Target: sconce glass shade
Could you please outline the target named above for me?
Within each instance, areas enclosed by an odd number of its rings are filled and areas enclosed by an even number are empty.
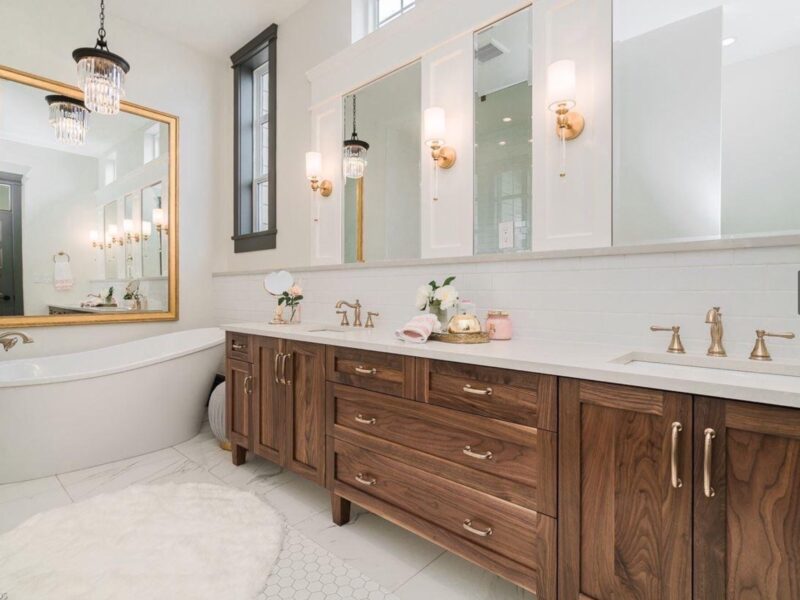
[[[547,97],[548,109],[555,112],[560,105],[565,105],[567,109],[575,108],[576,86],[575,63],[573,60],[560,60],[553,63],[548,67],[547,90]]]
[[[55,133],[56,139],[60,142],[68,145],[77,146],[84,144],[86,135],[88,120],[88,111],[83,102],[61,95],[49,95],[45,97],[49,107],[49,122]]]
[[[93,243],[93,244],[98,242],[99,238],[99,234],[97,230],[91,230],[89,233],[89,241]]]
[[[343,161],[343,172],[345,177],[352,179],[358,179],[363,178],[367,164],[366,156],[369,146],[366,142],[354,138],[344,142]]]
[[[123,222],[123,228],[124,232],[129,234],[133,232],[133,220],[131,219],[124,219]]]
[[[165,214],[163,208],[154,208],[152,214],[152,221],[157,227],[161,227],[166,224],[165,219]]]
[[[124,95],[125,74],[129,71],[130,67],[125,59],[102,48],[79,48],[73,52],[73,57],[77,63],[79,86],[84,92],[85,97],[84,101],[87,108],[93,112],[106,115],[114,115],[119,112],[121,99]]]
[[[322,160],[320,152],[306,152],[305,156],[306,174],[307,179],[312,180],[318,179],[320,176],[322,168]]]
[[[424,111],[424,137],[426,144],[430,147],[440,147],[444,145],[446,134],[446,114],[444,108],[438,107],[430,107]]]
[[[152,223],[149,221],[143,221],[142,224],[142,235],[146,237],[149,237],[152,233]]]

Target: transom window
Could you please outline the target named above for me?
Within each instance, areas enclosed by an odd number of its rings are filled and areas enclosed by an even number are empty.
[[[377,7],[376,14],[376,27],[379,28],[384,26],[398,17],[406,13],[414,8],[416,0],[376,0]]]

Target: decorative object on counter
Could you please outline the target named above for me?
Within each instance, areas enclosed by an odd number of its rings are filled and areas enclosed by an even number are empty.
[[[488,310],[485,328],[488,335],[491,340],[511,340],[513,332],[513,324],[508,312],[501,310]]]
[[[73,286],[74,280],[70,263],[70,256],[65,252],[61,251],[54,255],[53,254],[54,272],[54,286],[56,290],[61,291],[70,290]],[[56,260],[61,256],[66,260]]]
[[[756,334],[757,338],[753,349],[749,357],[751,360],[766,361],[771,361],[772,359],[765,342],[765,337],[774,337],[786,339],[794,339],[796,335],[792,332],[782,333],[771,333],[764,330],[756,330]]]
[[[278,299],[278,306],[284,305],[289,311],[289,317],[287,322],[290,324],[296,324],[301,322],[301,309],[300,302],[303,300],[302,289],[299,285],[295,284],[288,290],[283,293]]]
[[[126,287],[126,292],[123,298],[124,306],[136,310],[142,310],[147,308],[147,301],[143,294],[140,293],[140,280],[137,279],[130,282]]]
[[[473,314],[463,310],[459,313],[451,318],[448,325],[447,332],[452,333],[466,334],[467,333],[480,333],[482,329],[479,319]]]
[[[283,270],[268,274],[264,280],[264,288],[269,294],[278,298],[277,306],[274,310],[272,319],[269,324],[286,324],[294,322],[299,322],[300,318],[299,309],[299,302],[302,298],[300,286],[295,286],[293,275],[287,271]],[[300,291],[297,295],[301,298],[296,299],[296,303],[291,304],[287,303],[287,297],[294,295],[289,292],[294,288]],[[284,314],[286,308],[291,308],[291,314],[289,320],[287,321]]]
[[[459,294],[455,287],[451,285],[455,279],[455,275],[446,278],[440,287],[433,279],[429,284],[418,287],[416,298],[416,308],[421,311],[426,310],[437,317],[441,326],[439,331],[446,330],[450,319],[450,311],[458,306],[459,298]]]
[[[654,332],[670,331],[672,332],[672,336],[667,352],[672,353],[685,354],[685,349],[682,343],[680,335],[680,326],[673,326],[669,327],[659,326],[651,326],[650,330]]]
[[[424,343],[436,332],[441,330],[441,324],[439,320],[435,315],[430,313],[415,316],[401,328],[395,331],[395,336],[402,341],[414,343]]]
[[[231,444],[227,437],[226,420],[226,407],[225,403],[226,385],[225,381],[223,381],[214,388],[210,396],[208,408],[208,417],[210,428],[214,436],[218,441],[221,448],[228,451],[231,451]]]
[[[458,344],[469,344],[488,343],[490,340],[488,333],[482,330],[480,322],[476,315],[468,313],[462,310],[461,313],[452,317],[449,322],[446,331],[433,333],[430,338],[431,340]]]

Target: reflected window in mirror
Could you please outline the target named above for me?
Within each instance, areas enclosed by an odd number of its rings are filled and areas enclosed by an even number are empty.
[[[531,250],[532,174],[532,81],[531,10],[528,7],[474,34],[474,50],[475,112],[474,254],[494,254],[500,252],[515,252]]]
[[[276,247],[277,234],[276,219],[276,131],[277,25],[273,24],[231,56],[234,73],[234,106],[235,114],[234,145],[234,251],[243,252],[272,249]]]
[[[378,28],[382,27],[411,10],[415,7],[416,0],[373,0],[376,4],[375,16],[376,20],[375,26]]]
[[[800,103],[800,26],[797,3],[774,0],[725,0],[713,3],[668,3],[656,10],[640,0],[614,0],[613,70],[614,74],[614,246],[800,233],[800,169],[800,146],[797,142],[800,116],[796,108]]]

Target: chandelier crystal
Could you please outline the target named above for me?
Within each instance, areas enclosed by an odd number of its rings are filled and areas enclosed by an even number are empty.
[[[69,145],[78,146],[84,144],[86,136],[88,117],[88,111],[83,102],[63,95],[49,95],[45,97],[49,107],[49,121],[55,133],[56,138],[59,142]]]
[[[368,143],[359,139],[356,126],[356,97],[354,94],[353,99],[353,131],[350,139],[344,140],[343,161],[343,173],[346,178],[355,179],[363,178],[367,164],[366,156],[369,148]]]
[[[126,74],[130,69],[129,63],[122,57],[109,51],[106,40],[104,0],[101,0],[100,11],[100,26],[98,30],[98,37],[94,48],[85,47],[76,49],[73,53],[73,57],[76,62],[79,81],[79,86],[83,91],[85,96],[84,101],[87,108],[93,112],[108,115],[116,115],[120,109],[120,102],[125,93],[124,87]]]

